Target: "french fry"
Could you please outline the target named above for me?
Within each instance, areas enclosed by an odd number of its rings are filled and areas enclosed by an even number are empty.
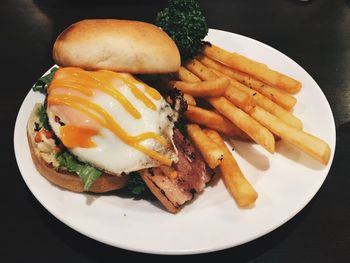
[[[231,137],[238,136],[243,134],[242,130],[241,130],[230,121],[225,118],[219,114],[216,113],[202,108],[189,105],[187,110],[184,115],[188,121],[205,126],[212,129],[225,134],[226,135]]]
[[[170,87],[175,88],[183,92],[184,93],[189,94],[196,97],[210,97],[208,96],[215,97],[220,96],[224,94],[229,84],[230,84],[230,80],[226,77],[220,77],[222,78],[217,78],[214,80],[210,80],[198,82],[173,81],[170,81],[169,84]]]
[[[280,89],[272,87],[271,86],[260,81],[247,74],[237,70],[230,68],[225,65],[206,56],[203,56],[197,59],[203,64],[212,69],[214,69],[238,81],[242,84],[259,92],[263,95],[287,110],[291,110],[297,102],[296,98],[284,91]]]
[[[273,134],[267,129],[243,111],[239,109],[224,97],[220,97],[218,98],[208,98],[209,103],[219,112],[235,124],[239,128],[242,130],[257,143],[262,146],[271,153],[275,153],[275,140]]]
[[[226,187],[237,203],[241,207],[248,207],[252,206],[255,202],[258,196],[258,194],[253,187],[249,182],[244,176],[236,161],[228,149],[220,135],[215,131],[206,129],[202,131],[224,151],[224,156],[222,161],[219,166],[224,183]]]
[[[177,77],[182,81],[193,82],[200,82],[201,80],[195,75],[184,67],[181,66],[177,73]],[[190,95],[185,93],[184,96],[185,100],[187,101],[188,105],[191,105],[196,106],[196,102],[194,98]]]
[[[286,141],[295,146],[304,152],[310,155],[325,165],[328,163],[330,156],[331,151],[329,145],[324,141],[312,135],[295,128],[288,125],[283,122],[278,118],[264,110],[256,106],[249,114],[272,132]]]
[[[254,97],[251,96],[245,92],[240,90],[236,88],[231,84],[227,89],[225,93],[225,97],[235,105],[241,109],[246,112],[249,112],[256,104],[255,100],[254,102]]]
[[[299,129],[303,129],[303,125],[300,119],[296,117],[290,112],[286,110],[280,106],[259,93],[260,92],[250,89],[234,79],[230,78],[231,82],[231,86],[235,88],[252,96],[252,98],[256,103],[258,105],[269,112],[273,114],[279,118],[286,123]],[[213,69],[214,73],[215,73],[219,76],[223,77],[227,77],[225,74]],[[250,108],[243,109],[247,112],[249,112]]]
[[[290,93],[294,93],[298,92],[301,88],[301,83],[298,81],[288,76],[276,71],[269,68],[264,64],[258,62],[236,53],[231,53],[223,49],[213,45],[204,47],[203,53],[207,56],[213,59],[220,61],[228,66],[240,71],[247,73],[264,82],[285,90]]]
[[[184,96],[184,98],[188,105],[196,106],[196,102],[193,96],[190,95],[185,93]]]
[[[190,71],[186,69],[187,68],[181,66],[177,73],[178,80],[179,79],[183,81],[192,82],[198,82],[202,80],[199,78],[194,74]]]
[[[187,63],[186,66],[187,69],[202,80],[214,80],[218,78],[218,76],[212,71],[204,65],[197,60],[195,59],[193,59]]]
[[[196,124],[190,124],[186,125],[188,135],[199,151],[210,168],[214,169],[215,168],[220,164],[223,158],[224,152],[221,148],[216,145],[211,139],[206,136],[200,127]]]
[[[249,111],[251,108],[255,106],[255,104],[252,98],[247,94],[246,93],[236,89],[236,88],[231,85],[226,89],[225,97],[226,97],[237,106],[245,111]],[[189,70],[203,80],[213,80],[218,78],[218,75],[198,61],[199,60],[193,59],[186,66]]]

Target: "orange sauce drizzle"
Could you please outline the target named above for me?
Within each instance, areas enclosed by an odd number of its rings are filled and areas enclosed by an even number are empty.
[[[130,76],[130,77],[135,84],[139,84],[144,86],[145,92],[149,95],[155,100],[160,100],[162,97],[160,93],[155,89],[147,85],[147,84],[140,81],[133,76]]]
[[[140,142],[148,139],[152,139],[156,140],[163,145],[166,145],[166,140],[161,136],[153,132],[147,132],[134,136],[129,135],[115,120],[105,109],[83,97],[66,94],[50,94],[53,89],[60,88],[64,88],[76,90],[89,97],[93,95],[92,89],[97,89],[111,96],[119,102],[129,114],[136,118],[141,118],[141,114],[137,110],[123,95],[113,87],[112,82],[114,79],[118,79],[125,83],[133,94],[137,98],[147,107],[156,111],[156,105],[133,83],[141,83],[134,79],[129,79],[117,73],[105,70],[91,72],[85,71],[81,69],[69,67],[70,68],[60,68],[56,73],[54,78],[49,87],[48,105],[64,105],[80,111],[91,118],[95,120],[102,126],[110,130],[125,143],[166,165],[170,166],[172,161],[155,151],[142,146]],[[83,143],[77,139],[78,146],[84,147],[94,147],[93,143],[90,139],[94,135],[91,130],[82,136]],[[145,88],[145,92],[153,98],[157,100],[161,98],[160,94],[154,89],[142,83]],[[76,134],[74,128],[70,127],[64,130],[69,145],[73,145],[72,140]],[[66,135],[73,130],[72,138]],[[66,145],[64,141],[62,142],[68,147],[76,147]]]
[[[76,70],[78,71],[82,71],[78,73],[76,72],[72,74],[72,68],[68,68],[67,72],[70,73],[70,77],[74,81],[68,81],[65,79],[54,79],[50,85],[49,92],[57,88],[72,88],[72,86],[76,86],[72,89],[82,92],[85,96],[87,92],[86,90],[90,90],[92,96],[92,89],[97,89],[109,95],[118,101],[128,113],[132,115],[134,118],[139,119],[141,118],[141,114],[127,99],[124,95],[114,88],[111,82],[112,78],[101,81],[93,75],[102,75],[101,72],[92,72],[88,74],[82,70]],[[115,80],[118,77],[114,77]]]
[[[144,94],[135,84],[136,84],[136,82],[128,79],[120,74],[113,72],[105,70],[101,70],[98,72],[102,73],[102,75],[99,75],[99,78],[103,77],[103,73],[104,74],[106,75],[104,77],[106,78],[105,81],[107,81],[116,76],[126,84],[135,97],[141,101],[144,105],[152,110],[156,111],[156,105],[148,98]]]
[[[161,98],[161,94],[156,90],[152,88],[147,85],[145,85],[145,92],[149,95],[154,99],[156,100],[160,100]]]

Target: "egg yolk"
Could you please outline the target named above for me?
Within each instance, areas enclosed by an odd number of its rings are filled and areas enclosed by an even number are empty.
[[[81,147],[84,148],[91,148],[96,147],[96,145],[91,139],[91,137],[98,134],[98,131],[90,128],[79,127],[70,124],[60,127],[60,132],[62,141],[65,146],[69,148]]]

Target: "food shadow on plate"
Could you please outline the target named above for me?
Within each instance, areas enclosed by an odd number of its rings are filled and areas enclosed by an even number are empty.
[[[217,167],[214,171],[215,174],[213,176],[211,180],[207,183],[206,187],[216,187],[220,180],[221,180],[220,177],[221,179],[220,171]]]
[[[92,201],[102,196],[117,196],[121,198],[130,199],[141,200],[141,199],[153,201],[153,200],[157,200],[149,190],[147,188],[144,193],[138,194],[134,194],[127,186],[121,189],[111,191],[104,193],[93,193],[89,192],[87,195],[87,202],[89,202],[91,198],[91,202]],[[88,205],[91,203],[87,203]]]
[[[101,197],[108,196],[115,196],[121,198],[131,199],[138,200],[146,200],[150,202],[153,202],[157,200],[155,197],[148,189],[144,192],[138,195],[133,193],[129,190],[127,186],[124,188],[107,192],[105,193],[97,193],[89,192],[79,193],[75,193],[80,195],[82,194],[86,197],[85,204],[89,206],[93,204],[93,202]],[[53,187],[59,188],[59,189],[68,193],[72,193],[71,191],[67,190],[49,182]]]
[[[86,200],[86,205],[90,206],[91,205],[92,205],[94,201],[101,197],[112,196],[116,196],[114,197],[118,198],[137,200],[143,200],[147,201],[151,205],[156,207],[163,211],[167,212],[167,211],[163,206],[150,191],[138,195],[134,194],[129,190],[128,190],[126,186],[125,188],[108,192],[106,193],[87,193],[85,194]]]
[[[98,199],[102,197],[111,196],[112,196],[125,199],[140,200],[144,200],[148,202],[152,205],[166,212],[168,212],[167,211],[154,195],[148,190],[141,194],[134,194],[126,187],[124,188],[104,193],[93,193],[91,192],[83,193],[86,199],[85,201],[86,205],[90,206],[91,205]],[[61,190],[65,191],[70,192],[67,190],[63,189]]]
[[[234,140],[230,139],[232,140],[227,140],[228,146],[229,144],[230,149],[234,149],[236,153],[250,164],[257,169],[261,171],[265,171],[269,169],[270,168],[270,164],[269,159],[266,155],[270,154],[267,151],[265,155],[261,153],[255,148],[255,144],[252,143],[252,142],[240,140]]]
[[[143,193],[139,194],[137,194],[131,193],[133,192],[127,188],[129,187],[124,187],[124,188],[107,193],[103,194],[104,195],[113,195],[117,197],[125,199],[140,200],[144,200],[148,202],[151,205],[155,207],[160,209],[163,212],[168,212],[165,208],[159,201],[150,191],[147,187]]]
[[[311,157],[298,149],[282,140],[276,142],[276,153],[280,154],[284,157],[294,162],[298,165],[302,165],[307,168],[314,170],[320,170],[324,169],[325,166],[320,163],[316,160]]]

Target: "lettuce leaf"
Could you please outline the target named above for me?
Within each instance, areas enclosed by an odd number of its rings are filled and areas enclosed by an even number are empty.
[[[77,174],[82,180],[84,185],[84,191],[89,191],[90,188],[95,181],[102,175],[102,171],[88,164],[79,161],[71,154],[67,151],[63,151],[63,152],[58,154],[57,157],[56,157],[60,164],[60,167],[64,167],[65,168],[70,172]]]
[[[50,83],[51,82],[53,77],[55,73],[58,69],[58,67],[55,67],[51,69],[50,73],[49,73],[38,79],[34,85],[33,84],[33,88],[32,86],[33,91],[37,91],[46,95],[47,93],[47,88]]]
[[[39,117],[40,122],[43,128],[47,130],[51,130],[51,127],[50,129],[48,118],[44,105],[41,105],[39,109],[38,107],[38,111],[37,113]]]

